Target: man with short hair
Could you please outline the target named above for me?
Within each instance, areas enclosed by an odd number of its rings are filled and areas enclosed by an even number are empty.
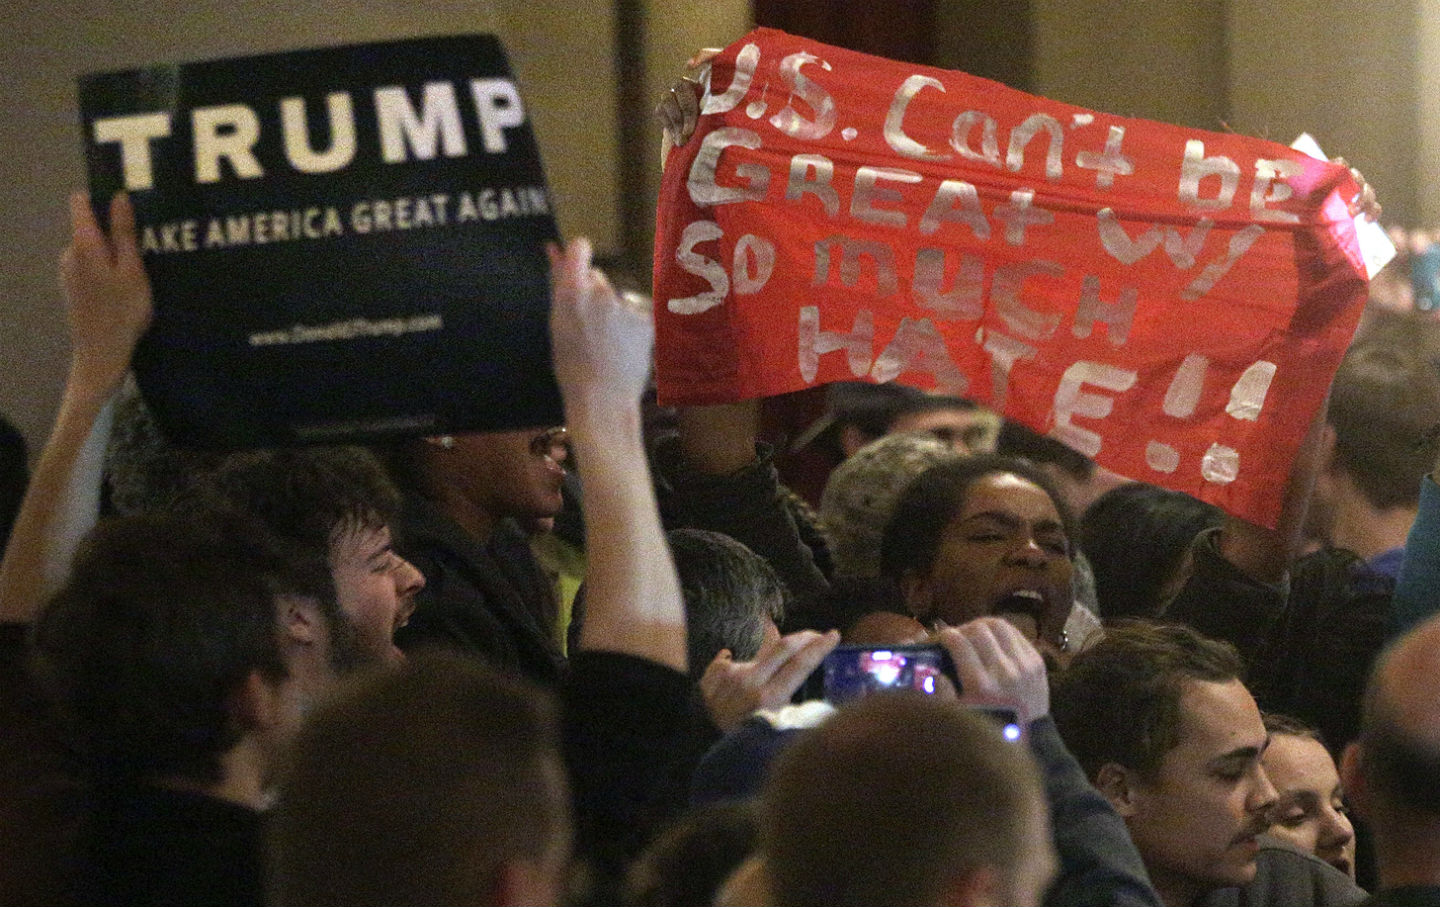
[[[717,758],[750,763],[724,785],[712,761],[708,778],[697,777],[697,792],[719,780],[731,796],[768,777],[762,797],[762,845],[758,856],[725,887],[729,903],[771,903],[769,896],[790,904],[877,903],[1038,903],[1041,895],[1050,907],[1155,907],[1159,902],[1119,816],[1093,787],[1061,741],[1051,717],[1045,660],[1016,627],[1001,618],[985,617],[940,632],[935,640],[949,652],[961,697],[947,684],[916,706],[866,705],[857,719],[817,702],[771,714],[765,725],[729,738]],[[1009,709],[1002,750],[994,724],[973,725],[944,711],[963,705]],[[1048,821],[1030,822],[1036,799],[1047,808]],[[816,721],[841,721],[815,732]],[[975,833],[982,827],[990,838],[980,842]],[[796,754],[785,749],[804,742]]]
[[[373,683],[317,722],[299,751],[297,767],[281,794],[275,837],[275,890],[280,903],[493,904],[558,904],[569,863],[569,824],[557,801],[564,795],[554,727],[535,691],[481,667],[455,668],[425,666]],[[593,542],[587,578],[588,613],[560,687],[560,744],[573,793],[576,852],[590,861],[599,904],[613,902],[625,863],[637,854],[654,822],[677,811],[680,804],[663,800],[662,783],[694,719],[693,686],[686,673],[685,619],[680,587],[661,532],[652,485],[644,462],[639,401],[648,371],[654,329],[648,314],[627,307],[591,265],[588,243],[578,239],[565,253],[552,252],[552,345],[555,367],[589,500],[585,513],[587,537]],[[345,761],[332,778],[328,755],[343,753]],[[352,877],[362,879],[382,888],[351,889]],[[376,727],[385,742],[369,745],[367,734]],[[368,716],[377,723],[357,730],[352,722]],[[330,835],[336,821],[349,826]],[[452,678],[460,690],[445,693]]]
[[[561,902],[571,843],[567,790],[555,704],[536,688],[463,656],[435,653],[416,657],[401,671],[366,676],[315,714],[297,739],[285,790],[272,818],[274,904],[551,904]]]
[[[1407,534],[1421,510],[1423,475],[1440,449],[1440,438],[1433,430],[1440,415],[1440,372],[1415,321],[1371,327],[1347,353],[1334,378],[1328,408],[1316,415],[1294,459],[1281,510],[1272,529],[1227,515],[1222,526],[1203,531],[1189,550],[1178,591],[1163,612],[1166,619],[1233,643],[1245,659],[1247,685],[1265,710],[1290,715],[1319,730],[1329,745],[1339,749],[1358,737],[1362,696],[1372,664],[1392,631],[1417,621],[1433,596],[1434,580],[1411,586],[1418,596],[1397,585]],[[1307,535],[1324,546],[1301,557],[1301,542]]]
[[[1431,618],[1392,645],[1378,660],[1367,691],[1361,737],[1345,751],[1340,769],[1349,797],[1373,831],[1380,886],[1368,905],[1440,905],[1440,701],[1436,695],[1436,679],[1440,674],[1440,618]]]
[[[112,470],[112,497],[125,495],[125,513],[139,513],[208,504],[252,514],[287,543],[304,547],[329,562],[341,610],[335,641],[338,655],[351,664],[396,661],[402,657],[393,639],[414,611],[416,594],[425,586],[425,577],[395,550],[391,529],[400,515],[401,497],[378,462],[365,448],[320,446],[236,452],[223,456],[174,447],[160,439],[143,403],[136,398],[122,405],[130,411],[122,444],[111,438],[112,463],[119,463],[120,482]]]
[[[768,887],[776,905],[962,905],[985,904],[1038,905],[1058,868],[1050,838],[1047,806],[1038,771],[1024,749],[1006,741],[992,721],[956,705],[917,694],[873,696],[843,710],[823,726],[799,737],[777,760],[762,798],[761,836]]]
[[[151,314],[150,290],[139,252],[134,208],[122,193],[110,205],[108,234],[100,228],[86,195],[71,196],[72,242],[61,258],[73,349],[62,405],[0,565],[0,711],[6,732],[0,736],[0,838],[7,846],[0,868],[0,901],[17,904],[68,901],[119,903],[262,903],[259,810],[266,800],[279,748],[333,676],[337,658],[330,635],[337,616],[334,583],[322,554],[280,545],[250,518],[202,509],[111,521],[87,536],[96,519],[101,456],[113,398]],[[34,666],[26,665],[32,625]]]
[[[1260,762],[1269,738],[1254,700],[1241,681],[1242,664],[1234,648],[1180,626],[1133,624],[1107,630],[1096,644],[1080,652],[1055,684],[1053,712],[1063,738],[1095,785],[1124,818],[1151,879],[1167,907],[1230,904],[1352,904],[1364,895],[1346,876],[1318,859],[1261,837],[1268,828],[1276,794]]]
[[[330,564],[342,611],[336,626],[336,656],[348,663],[399,658],[392,636],[407,620],[425,577],[393,551],[389,528],[399,512],[399,496],[377,462],[357,448],[306,448],[229,454],[175,447],[164,440],[139,396],[118,400],[137,340],[152,316],[151,288],[140,259],[133,206],[123,194],[112,200],[109,235],[100,229],[87,197],[80,193],[70,199],[74,234],[61,265],[70,313],[72,361],[60,414],[40,460],[30,494],[16,524],[17,543],[9,546],[0,569],[0,622],[28,623],[64,578],[76,544],[97,522],[101,497],[103,453],[117,407],[129,413],[112,443],[111,502],[129,515],[194,506],[236,509],[256,516],[271,532]]]
[[[827,405],[836,445],[842,458],[847,458],[866,445],[888,434],[918,431],[929,433],[962,454],[992,452],[1000,426],[999,417],[970,400],[926,391],[900,384],[873,384],[866,382],[837,382],[827,388]]]
[[[244,516],[202,512],[118,518],[101,524],[82,547],[67,582],[39,616],[33,634],[34,683],[46,694],[91,795],[88,832],[78,846],[84,899],[117,904],[262,903],[260,810],[266,805],[282,748],[335,676],[329,629],[337,613],[331,580],[323,560],[291,554]]]
[[[1326,417],[1325,459],[1317,479],[1307,522],[1309,531],[1327,544],[1355,553],[1375,572],[1394,581],[1404,556],[1406,536],[1418,513],[1421,480],[1435,461],[1438,439],[1429,434],[1440,415],[1440,371],[1422,325],[1382,323],[1348,351],[1335,376]]]
[[[719,533],[696,529],[679,529],[666,532],[666,539],[675,563],[686,605],[688,654],[691,674],[698,679],[721,651],[726,649],[737,662],[753,660],[765,642],[779,636],[778,623],[782,620],[788,592],[770,564],[738,541]]]

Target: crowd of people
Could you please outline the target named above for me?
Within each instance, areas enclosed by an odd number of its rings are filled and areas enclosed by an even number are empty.
[[[839,459],[815,508],[783,484],[754,402],[685,408],[658,434],[643,408],[655,335],[649,312],[595,269],[583,238],[551,250],[553,367],[564,397],[565,427],[409,438],[373,445],[216,453],[168,445],[125,375],[153,311],[129,200],[116,196],[104,231],[81,194],[61,266],[73,353],[65,391],[0,566],[0,903],[313,904],[1251,905],[1440,904],[1440,453],[1440,345],[1425,325],[1380,315],[1358,335],[1295,462],[1278,526],[1258,528],[1180,494],[1116,477],[1058,443],[963,400],[894,387],[838,386],[816,435]],[[837,705],[806,683],[844,643],[883,659],[916,645],[936,646],[949,666],[924,693],[884,693]]]

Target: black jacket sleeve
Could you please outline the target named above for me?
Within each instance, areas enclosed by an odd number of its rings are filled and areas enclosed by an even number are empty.
[[[770,562],[793,596],[786,629],[825,625],[814,616],[825,608],[831,584],[821,565],[829,560],[821,538],[811,527],[803,526],[787,502],[788,495],[773,464],[773,452],[767,444],[757,444],[757,457],[752,463],[728,475],[716,476],[695,472],[682,459],[677,438],[668,437],[656,444],[652,456],[661,516],[667,529],[692,528],[722,533],[736,539]]]
[[[592,903],[612,902],[626,868],[663,824],[685,810],[686,785],[676,783],[676,775],[693,767],[688,743],[697,723],[703,723],[692,681],[684,674],[634,656],[600,651],[575,652],[562,687],[564,745],[574,810],[577,855],[589,861],[595,873]]]

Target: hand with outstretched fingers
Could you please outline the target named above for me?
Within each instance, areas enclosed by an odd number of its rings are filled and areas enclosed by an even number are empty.
[[[756,710],[781,707],[789,703],[795,692],[840,641],[838,630],[822,633],[811,630],[803,630],[767,641],[752,661],[736,662],[728,649],[723,649],[707,668],[699,683],[707,708],[717,727],[726,732],[733,730]]]

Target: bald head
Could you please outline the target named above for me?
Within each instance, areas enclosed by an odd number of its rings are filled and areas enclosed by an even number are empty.
[[[1374,679],[1372,705],[1380,707],[1406,731],[1440,749],[1440,691],[1436,682],[1440,675],[1440,615],[1420,625],[1396,642],[1378,663]]]
[[[1377,811],[1440,823],[1440,684],[1440,615],[1423,623],[1391,646],[1378,661],[1367,690],[1358,769]]]

